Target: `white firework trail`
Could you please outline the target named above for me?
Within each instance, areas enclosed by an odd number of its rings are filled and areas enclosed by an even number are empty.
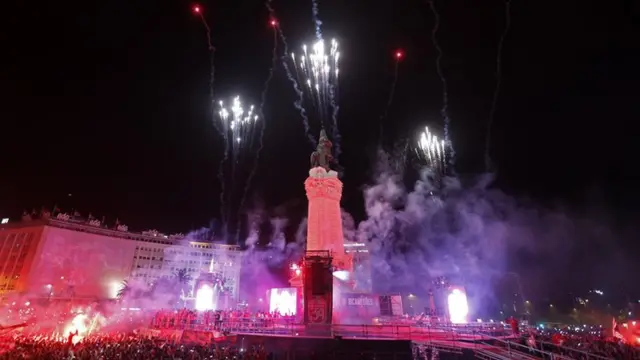
[[[264,86],[261,97],[261,103],[258,110],[261,118],[263,119],[258,137],[259,143],[258,148],[255,154],[254,164],[248,177],[241,197],[237,215],[238,223],[236,230],[235,243],[238,243],[241,226],[241,214],[253,179],[256,173],[261,152],[264,146],[264,132],[266,127],[266,123],[264,120],[264,105],[265,105],[270,83],[273,77],[274,71],[277,65],[278,55],[277,56],[278,38],[278,30],[279,28],[276,20],[272,18],[271,23],[274,29],[273,38],[272,61]],[[271,8],[267,2],[267,9]],[[255,118],[256,122],[259,118]]]
[[[272,19],[276,21],[276,23],[272,24],[275,28],[282,43],[284,48],[283,55],[281,58],[281,62],[286,73],[287,77],[292,84],[298,98],[294,102],[294,106],[299,112],[303,120],[303,124],[308,138],[313,147],[317,146],[315,136],[311,134],[308,117],[303,104],[304,102],[304,94],[299,85],[297,80],[298,76],[294,76],[291,71],[288,62],[288,43],[280,25],[277,21],[277,17],[274,9],[271,5],[271,0],[266,0],[265,5]],[[295,58],[293,62],[295,66]]]
[[[442,68],[441,62],[443,55],[443,51],[438,42],[437,35],[440,25],[440,15],[436,8],[433,0],[428,2],[434,16],[434,25],[431,33],[432,43],[437,51],[436,66],[437,73],[442,83],[443,89],[443,105],[441,110],[441,114],[444,119],[444,140],[451,154],[450,159],[452,166],[455,161],[455,151],[450,141],[450,119],[448,109],[448,90],[447,81]]]
[[[304,93],[308,101],[314,110],[315,114],[319,120],[322,128],[325,128],[327,124],[332,126],[333,138],[336,154],[339,153],[339,140],[340,136],[337,125],[338,108],[337,101],[339,79],[340,71],[339,64],[340,60],[339,43],[333,38],[330,43],[330,47],[326,47],[324,40],[318,40],[310,48],[305,45],[302,46],[302,53],[298,57],[294,52],[290,55],[293,62],[296,73],[302,83]]]
[[[447,160],[446,151],[448,147],[444,139],[440,139],[438,136],[431,133],[428,127],[425,127],[425,130],[420,134],[417,146],[417,153],[435,173],[441,176],[446,172],[446,162]]]
[[[314,22],[317,40],[322,40],[322,33],[321,28],[322,22],[319,18],[318,0],[312,0],[312,18]]]
[[[231,174],[228,176],[223,176],[223,180],[228,179],[231,184],[229,194],[221,193],[221,202],[224,202],[225,198],[232,198],[236,182],[236,165],[240,162],[242,155],[252,148],[253,141],[255,136],[255,126],[260,118],[257,113],[255,107],[252,105],[245,109],[240,97],[237,96],[232,99],[228,108],[223,101],[219,101],[219,106],[218,117],[220,122],[220,126],[225,135],[226,145],[225,143],[226,154],[225,158],[229,158],[230,152],[231,164]],[[222,215],[223,223],[228,225],[229,216]],[[221,163],[220,172],[223,172],[224,164]],[[231,209],[227,209],[227,214]]]
[[[384,127],[384,121],[386,120],[394,98],[395,90],[398,79],[399,68],[399,64],[403,56],[403,52],[399,50],[395,54],[395,61],[393,81],[392,81],[388,99],[387,104],[383,113],[380,118],[379,122],[378,147],[382,148],[383,141]]]
[[[505,28],[499,40],[496,57],[496,70],[495,74],[496,80],[496,84],[493,96],[487,128],[487,133],[485,141],[485,171],[489,172],[492,170],[492,166],[490,154],[491,132],[495,116],[502,78],[502,52],[505,40],[506,37],[510,29],[511,23],[511,0],[505,0]]]
[[[219,100],[220,109],[218,115],[222,123],[223,128],[229,135],[228,140],[230,143],[233,157],[236,161],[242,149],[251,144],[254,136],[254,126],[260,118],[252,105],[247,109],[245,109],[239,96],[236,96],[232,101],[229,108],[225,107],[224,102]]]

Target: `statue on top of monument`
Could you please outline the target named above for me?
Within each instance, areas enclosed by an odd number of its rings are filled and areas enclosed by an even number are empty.
[[[322,167],[328,172],[331,170],[330,166],[334,159],[331,153],[332,144],[326,134],[325,130],[321,129],[319,140],[316,151],[311,154],[311,168]]]

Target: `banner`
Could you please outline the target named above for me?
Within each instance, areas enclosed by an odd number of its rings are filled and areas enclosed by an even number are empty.
[[[214,333],[207,331],[202,331],[186,330],[182,332],[182,337],[181,342],[186,343],[204,345],[211,343]]]
[[[392,316],[404,316],[402,299],[401,295],[392,295],[391,297],[390,295],[391,304],[391,308]]]
[[[145,337],[161,337],[163,331],[156,329],[142,328],[135,331],[134,331],[138,336]]]
[[[365,308],[370,307],[375,307],[379,308],[379,301],[378,296],[366,294],[343,294],[343,300],[342,305],[349,307]]]
[[[372,318],[380,316],[380,305],[379,296],[371,294],[342,294],[338,308],[341,315],[341,323],[358,321],[361,323],[369,323]]]
[[[235,343],[237,339],[237,335],[229,335],[227,336],[223,333],[218,331],[214,331],[213,334],[213,341],[218,342],[220,342]]]
[[[307,318],[309,323],[316,324],[324,324],[328,322],[327,309],[327,302],[324,296],[314,296],[308,301],[307,308]]]
[[[161,329],[163,330],[158,330],[160,334],[156,333],[151,332],[153,333],[151,334],[158,334],[157,338],[168,340],[166,341],[179,342],[182,337],[183,330]]]

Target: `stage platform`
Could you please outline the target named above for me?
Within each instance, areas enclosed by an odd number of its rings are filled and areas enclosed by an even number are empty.
[[[283,359],[347,359],[351,360],[372,358],[379,359],[412,359],[412,347],[420,346],[446,353],[446,357],[466,358],[477,352],[496,355],[502,350],[486,343],[490,341],[506,341],[513,338],[502,331],[495,333],[495,329],[484,329],[477,327],[421,327],[398,325],[344,325],[308,326],[300,324],[283,324],[265,327],[240,325],[232,326],[227,323],[225,329],[197,329],[195,324],[184,330],[154,329],[147,329],[140,334],[169,339],[178,342],[193,342],[205,345],[214,343],[248,349],[252,346],[261,346],[274,355],[283,353]]]
[[[235,345],[248,348],[252,346],[263,346],[267,352],[274,354],[276,359],[316,359],[320,360],[329,359],[341,359],[350,360],[363,359],[392,360],[412,360],[412,342],[405,340],[377,340],[333,338],[271,336],[263,336],[255,335],[239,335]]]

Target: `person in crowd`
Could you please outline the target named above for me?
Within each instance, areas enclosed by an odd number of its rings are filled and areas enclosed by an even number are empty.
[[[172,360],[176,359],[189,360],[216,360],[220,359],[255,360],[266,360],[268,355],[263,347],[255,346],[246,349],[224,345],[193,345],[167,342],[137,337],[132,334],[121,334],[117,336],[102,336],[86,337],[75,344],[68,346],[63,342],[32,337],[16,336],[10,337],[15,346],[0,350],[0,360],[34,359],[59,360],[75,359],[84,360]]]

